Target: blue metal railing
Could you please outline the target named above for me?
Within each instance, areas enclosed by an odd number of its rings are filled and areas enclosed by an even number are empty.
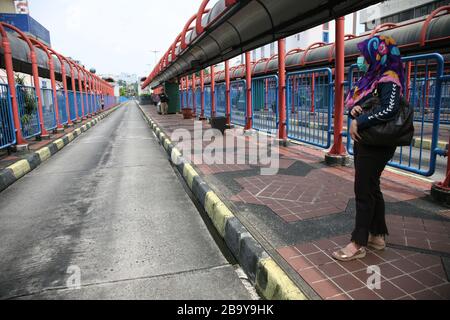
[[[90,104],[88,102],[88,94],[85,92],[84,92],[82,97],[84,102],[85,111],[85,115],[86,117],[89,113],[90,115]]]
[[[41,88],[42,104],[42,110],[45,129],[50,131],[51,130],[55,129],[57,126],[56,119],[56,115],[53,96],[53,90],[51,89],[43,88],[42,90]]]
[[[224,83],[220,83],[216,85],[215,90],[215,103],[216,109],[215,107],[216,112],[216,116],[218,116],[222,117],[226,116],[226,84]]]
[[[323,68],[318,69],[287,73],[287,116],[288,138],[323,148],[329,148],[331,145],[332,123],[333,103],[333,80],[331,68]]]
[[[38,104],[35,88],[21,85],[17,85],[16,89],[18,104],[22,135],[23,135],[24,139],[28,139],[37,136],[41,134],[40,119],[39,117]]]
[[[83,110],[82,103],[81,94],[80,92],[76,92],[76,96],[78,109],[77,112],[78,112],[78,116],[80,119],[83,115]]]
[[[278,76],[270,76],[268,77],[260,77],[252,79],[252,121],[254,129],[266,132],[272,134],[276,134],[278,127]]]
[[[65,91],[63,90],[58,90],[57,93],[58,108],[59,114],[59,120],[62,125],[63,123],[63,125],[68,123],[68,119],[66,106],[66,102]]]
[[[15,144],[16,142],[16,138],[13,118],[11,102],[11,98],[9,90],[9,86],[5,84],[0,84],[0,149],[3,149]]]
[[[70,116],[71,121],[75,121],[77,117],[76,113],[75,102],[75,96],[73,92],[74,91],[68,91],[69,104],[69,108]]]
[[[205,86],[204,89],[204,116],[207,118],[211,118],[212,114],[212,110],[211,91],[211,86]]]
[[[415,131],[414,140],[411,146],[398,148],[394,157],[389,164],[390,166],[425,176],[431,176],[435,173],[437,156],[440,155],[445,155],[446,151],[438,148],[440,121],[442,100],[442,90],[444,86],[448,86],[450,80],[450,76],[444,76],[444,58],[439,54],[433,53],[406,57],[401,60],[406,64],[412,64],[409,80],[410,86],[404,85],[404,90],[403,95],[416,110],[415,119]],[[353,142],[347,131],[344,135],[347,136],[347,146],[349,154],[353,154]],[[355,80],[353,73],[357,70],[357,66],[352,66],[350,70],[349,81],[349,87],[352,87]],[[435,86],[434,92],[432,96],[427,95],[427,90],[420,89],[431,85]],[[432,124],[428,124],[430,117],[424,106],[428,104],[432,109]],[[349,117],[348,122],[348,129],[350,126],[351,120]],[[425,77],[421,77],[422,73]]]
[[[201,95],[201,88],[197,88],[195,93],[196,109],[196,114],[199,115],[201,114],[202,96]]]
[[[188,108],[193,109],[193,103],[194,99],[193,94],[193,90],[191,89],[190,88],[187,92],[187,103],[184,107],[184,108]]]
[[[231,123],[241,126],[245,126],[246,122],[246,108],[247,104],[246,91],[246,83],[242,80],[237,80],[239,81],[234,81],[230,83],[230,98],[231,110],[230,115],[231,119]]]

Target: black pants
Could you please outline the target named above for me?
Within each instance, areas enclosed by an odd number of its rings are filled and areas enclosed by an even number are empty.
[[[382,192],[380,186],[380,178],[387,164],[392,158],[396,149],[395,147],[376,147],[355,143],[354,151],[355,167],[355,173],[356,217],[356,224],[355,229],[352,235],[352,241],[361,246],[367,246],[368,243],[369,233],[375,236],[383,236],[388,235],[388,230],[385,219],[385,204]]]

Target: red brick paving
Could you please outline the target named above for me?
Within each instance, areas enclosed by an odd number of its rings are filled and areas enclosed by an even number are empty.
[[[405,217],[398,212],[391,212],[387,217],[390,234],[387,240],[390,245],[402,246],[406,249],[388,248],[383,251],[369,251],[365,259],[344,263],[332,260],[331,253],[349,242],[350,236],[346,235],[278,248],[278,252],[289,264],[315,291],[322,299],[337,300],[407,300],[450,299],[450,285],[440,255],[434,252],[450,253],[450,223],[436,220]],[[350,199],[354,198],[353,189],[354,169],[346,167],[331,168],[321,165],[325,152],[308,146],[294,145],[287,147],[280,147],[281,168],[288,169],[297,161],[310,165],[313,169],[305,177],[280,174],[268,177],[258,175],[234,179],[242,188],[241,192],[232,196],[230,200],[237,202],[267,206],[288,225],[324,216],[339,214],[345,211]],[[393,172],[385,171],[382,178],[382,188],[387,202],[398,203],[422,198],[430,189],[430,183]],[[195,123],[191,120],[182,120],[180,115],[165,117],[157,115],[153,108],[146,108],[151,116],[169,135],[173,130],[182,127],[192,132]],[[253,166],[243,165],[202,165],[198,167],[204,175],[249,170]],[[367,268],[374,265],[381,269],[381,290],[370,290],[366,284],[368,277]],[[450,218],[450,210],[443,209],[434,216]],[[429,252],[429,254],[412,251],[411,247]],[[209,128],[208,124],[204,123],[203,128]]]
[[[281,175],[273,176],[258,176],[234,179],[245,189],[230,200],[254,204],[265,205],[287,222],[292,222],[345,212],[349,200],[354,197],[352,184],[347,181],[338,179],[330,179],[326,173],[320,170],[313,170],[305,177]]]
[[[413,251],[388,248],[384,251],[369,251],[365,259],[345,263],[332,260],[331,253],[342,247],[343,237],[326,239],[296,246],[282,248],[277,251],[323,299],[356,299],[393,300],[405,298],[418,299],[449,299],[450,287],[440,258],[432,255],[417,253]],[[370,290],[367,286],[368,275],[367,268],[372,265],[380,267],[381,276],[381,289]]]
[[[422,249],[450,253],[450,222],[429,220],[423,219],[388,215],[386,218],[387,222],[390,227],[390,233],[389,242],[393,244],[412,247]]]

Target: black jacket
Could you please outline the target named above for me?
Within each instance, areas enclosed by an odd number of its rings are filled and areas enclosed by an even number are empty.
[[[377,108],[373,110],[369,113],[361,115],[356,119],[358,124],[358,130],[363,130],[382,123],[387,120],[391,119],[399,112],[400,106],[401,92],[401,88],[396,84],[392,82],[388,82],[386,83],[380,83],[377,88],[377,92],[380,99],[381,105]],[[363,107],[365,101],[373,97],[373,93],[366,97],[357,104]],[[351,115],[349,116],[354,119]]]
[[[160,94],[160,99],[161,103],[167,103],[169,102],[169,98],[165,93],[161,93],[163,94]]]

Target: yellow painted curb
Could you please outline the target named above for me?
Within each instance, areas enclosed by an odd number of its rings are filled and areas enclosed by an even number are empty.
[[[49,148],[48,147],[44,147],[36,152],[39,156],[42,163],[43,162],[47,160],[51,157],[51,153]]]
[[[80,128],[79,128],[75,130],[77,132],[78,136],[82,134],[82,132]]]
[[[234,217],[233,213],[229,210],[227,206],[221,201],[215,204],[214,208],[213,223],[216,228],[221,236],[225,239],[225,230],[226,224],[228,219],[230,219]]]
[[[75,138],[73,133],[69,133],[67,136],[67,137],[70,143],[71,142],[75,139]]]
[[[13,172],[16,179],[19,179],[31,171],[31,168],[27,160],[21,160],[8,167],[9,170],[10,168]]]
[[[165,140],[164,138],[164,142],[163,144],[165,149],[168,150],[169,146],[171,142],[167,137]]]
[[[259,264],[256,287],[266,300],[308,300],[304,294],[300,290],[284,272],[276,263],[272,258],[268,258],[259,261]]]
[[[182,156],[180,152],[175,148],[172,149],[171,159],[172,163],[175,163],[173,164],[178,165],[179,163],[179,158]]]
[[[54,141],[54,145],[55,143],[59,151],[60,150],[64,148],[64,141],[61,139],[57,139],[59,140]]]
[[[193,185],[193,181],[196,176],[198,176],[197,172],[195,171],[191,165],[186,163],[184,166],[183,173],[184,178],[185,178],[190,189],[192,190]]]

